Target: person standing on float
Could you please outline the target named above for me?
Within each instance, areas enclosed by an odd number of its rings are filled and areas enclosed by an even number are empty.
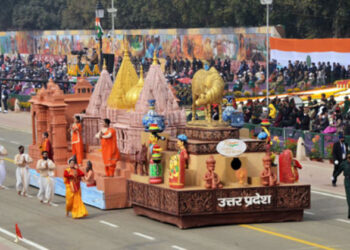
[[[0,189],[2,189],[4,188],[3,183],[6,177],[6,167],[5,165],[4,158],[8,153],[6,149],[1,145],[0,146]]]
[[[75,120],[70,130],[71,134],[72,154],[76,156],[76,160],[79,167],[83,166],[82,165],[84,150],[83,148],[82,131],[81,121],[79,116],[75,116]]]
[[[48,156],[48,159],[53,160],[53,151],[51,143],[49,139],[49,135],[48,132],[44,132],[43,135],[43,140],[40,147],[41,153],[45,152],[43,151],[47,152]]]
[[[19,153],[15,156],[14,161],[14,162],[17,166],[16,173],[16,189],[19,195],[27,196],[27,194],[29,183],[30,174],[29,173],[29,164],[33,161],[31,157],[27,154],[24,153],[24,146],[20,145],[18,149]]]
[[[113,177],[115,172],[116,164],[120,157],[120,154],[117,145],[117,138],[115,129],[111,128],[110,127],[110,120],[108,119],[104,119],[104,125],[103,129],[95,136],[101,140],[101,145],[102,155],[105,167],[105,175],[109,177]]]

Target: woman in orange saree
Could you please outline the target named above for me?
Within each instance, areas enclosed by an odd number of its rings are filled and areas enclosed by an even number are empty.
[[[84,173],[80,169],[76,167],[76,161],[74,156],[69,161],[69,167],[65,169],[64,174],[64,181],[66,188],[66,213],[67,217],[71,211],[73,219],[85,217],[88,213],[82,201],[81,196],[80,182],[82,177],[84,177]]]
[[[80,167],[82,163],[83,159],[84,149],[83,149],[82,130],[81,121],[79,116],[77,116],[76,115],[75,120],[71,128],[71,138],[72,150],[72,154],[76,156],[78,166]]]

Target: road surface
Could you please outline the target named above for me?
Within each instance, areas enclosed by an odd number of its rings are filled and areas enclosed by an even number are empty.
[[[5,181],[6,190],[0,190],[0,249],[73,249],[96,249],[100,250],[115,249],[179,249],[267,249],[271,250],[290,249],[350,249],[350,222],[347,218],[347,207],[345,198],[342,194],[336,195],[315,190],[312,191],[312,206],[310,210],[306,210],[303,222],[274,223],[242,225],[215,226],[183,230],[171,225],[161,223],[144,217],[136,216],[131,209],[124,209],[104,211],[88,206],[89,216],[83,219],[74,220],[65,216],[65,201],[64,197],[55,196],[54,200],[55,206],[49,206],[40,203],[36,196],[38,190],[30,187],[29,194],[33,197],[27,198],[17,195],[15,188],[15,167],[11,162],[20,144],[29,145],[31,141],[31,135],[23,132],[17,132],[0,128],[0,144],[8,148],[9,154],[6,162],[7,168],[7,177]],[[25,240],[17,244],[13,243],[16,222],[18,224]]]

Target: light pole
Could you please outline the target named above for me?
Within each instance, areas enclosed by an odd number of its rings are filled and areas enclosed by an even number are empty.
[[[269,99],[268,101],[269,95],[269,4],[270,6],[273,2],[273,0],[260,0],[260,1],[262,5],[266,5],[266,35],[267,39],[266,54],[266,93],[266,99],[267,107],[269,104]]]
[[[96,17],[96,28],[98,33],[97,36],[99,40],[100,48],[100,55],[99,68],[101,72],[102,70],[103,55],[102,48],[102,38],[103,32],[102,27],[100,23],[100,19],[104,18],[104,9],[102,4],[100,0],[98,0],[96,6],[96,11],[95,9]]]
[[[115,26],[114,24],[117,11],[116,7],[115,9],[114,6],[114,0],[111,0],[111,8],[108,8],[107,11],[109,13],[111,13],[112,23],[112,32],[114,33]]]

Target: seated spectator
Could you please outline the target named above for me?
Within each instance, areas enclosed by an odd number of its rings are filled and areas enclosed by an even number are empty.
[[[350,101],[348,96],[345,96],[344,100],[343,113],[344,117],[346,115],[349,109],[350,105]]]
[[[303,110],[303,114],[301,118],[302,119],[297,119],[297,129],[305,130],[309,130],[310,128],[310,124],[309,109],[308,107],[304,107]]]
[[[329,125],[329,121],[327,109],[326,111],[325,109],[321,115],[320,120],[319,132],[321,132],[325,130]]]
[[[326,129],[322,131],[322,133],[327,134],[332,134],[338,131],[337,130],[336,117],[334,113],[333,116],[332,114],[329,120],[329,125]]]

